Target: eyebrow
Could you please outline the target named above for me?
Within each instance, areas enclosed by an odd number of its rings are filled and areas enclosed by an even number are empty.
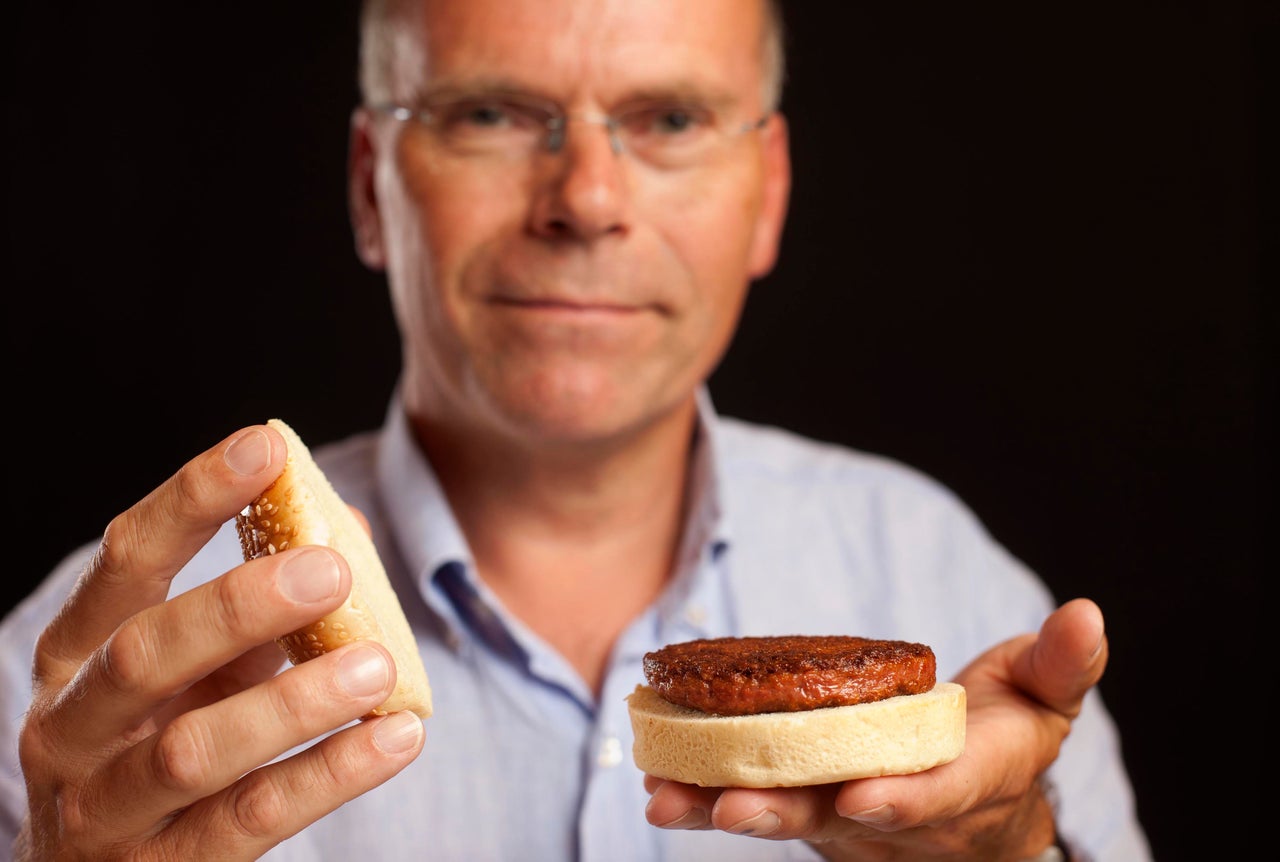
[[[480,78],[447,78],[418,89],[412,94],[415,101],[433,101],[443,99],[460,99],[499,95],[529,96],[547,101],[555,101],[546,95],[505,77],[484,77]]]
[[[673,82],[640,87],[629,91],[624,98],[618,100],[616,104],[625,104],[643,102],[664,102],[687,103],[702,105],[719,111],[736,106],[742,101],[737,95],[723,88],[708,86],[694,82]]]
[[[532,87],[505,76],[444,79],[414,93],[414,101],[419,104],[432,101],[499,96],[505,95],[532,99],[558,105],[565,103],[544,89]],[[695,103],[719,111],[737,106],[743,100],[728,88],[687,80],[669,82],[644,84],[625,91],[621,97],[601,107],[608,109],[621,105],[649,102]]]

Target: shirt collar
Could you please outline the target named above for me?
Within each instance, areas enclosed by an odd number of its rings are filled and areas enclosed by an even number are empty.
[[[474,628],[473,613],[457,604],[460,591],[485,600],[490,593],[475,575],[474,561],[463,534],[451,510],[434,470],[418,445],[398,386],[392,397],[380,435],[376,470],[378,486],[394,541],[423,600],[442,617],[456,638],[464,628]],[[721,606],[720,585],[711,583],[708,563],[717,561],[730,545],[730,529],[723,507],[718,421],[706,386],[697,390],[697,414],[690,478],[687,490],[685,527],[672,581],[656,605],[658,631],[671,631],[674,625],[688,636],[704,636],[704,624],[717,613],[705,609]]]
[[[722,504],[722,479],[720,466],[717,419],[708,391],[703,386],[697,393],[697,415],[689,481],[686,491],[686,520],[672,580],[657,604],[659,631],[667,630],[678,617],[681,624],[701,630],[710,615],[706,609],[714,603],[711,595],[714,585],[709,582],[709,564],[717,561],[729,545],[729,528]]]
[[[444,619],[455,638],[459,631],[459,620],[456,610],[440,591],[430,589],[437,572],[448,571],[470,573],[474,571],[473,559],[464,536],[450,508],[438,478],[415,439],[398,386],[390,403],[380,435],[376,468],[378,488],[394,540],[411,578],[425,602]]]

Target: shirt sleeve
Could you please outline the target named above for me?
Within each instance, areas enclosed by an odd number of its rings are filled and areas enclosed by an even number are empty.
[[[1145,834],[1139,824],[1133,790],[1123,763],[1119,734],[1112,718],[1106,710],[1100,692],[1096,688],[1088,694],[1057,759],[1048,771],[1050,799],[1054,804],[1058,831],[1075,853],[1092,862],[1144,862],[1153,858]]]
[[[0,848],[11,849],[27,813],[27,795],[18,755],[19,734],[32,697],[32,659],[36,640],[64,602],[94,550],[96,543],[78,549],[63,560],[55,570],[29,595],[9,612],[0,624],[0,682],[0,726],[3,748],[0,752]]]
[[[983,652],[1012,637],[1036,631],[1058,603],[1041,577],[994,538],[964,501],[930,477],[889,460],[799,443],[775,436],[750,449],[751,461],[733,476],[734,603],[744,631],[785,630],[852,633],[929,642],[938,657],[938,679],[950,679]],[[1058,828],[1065,839],[1094,862],[1141,862],[1151,859],[1120,750],[1118,731],[1097,690],[1090,692],[1049,773],[1057,801]]]

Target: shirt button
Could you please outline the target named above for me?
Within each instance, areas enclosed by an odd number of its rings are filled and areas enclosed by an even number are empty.
[[[623,754],[621,742],[616,736],[608,736],[602,741],[597,759],[598,766],[605,768],[617,766],[623,760]]]
[[[696,626],[700,626],[705,622],[707,614],[704,608],[699,605],[690,605],[685,609],[684,616],[686,621],[690,624]]]

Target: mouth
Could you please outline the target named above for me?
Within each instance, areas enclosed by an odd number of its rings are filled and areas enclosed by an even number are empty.
[[[496,296],[489,299],[491,305],[507,309],[551,316],[587,318],[591,317],[614,318],[624,318],[656,309],[648,305],[600,300],[592,300],[565,298],[530,298],[503,296]]]
[[[636,310],[634,306],[618,303],[549,298],[545,299],[497,297],[492,300],[495,304],[524,308],[575,311],[591,311],[624,312]]]

